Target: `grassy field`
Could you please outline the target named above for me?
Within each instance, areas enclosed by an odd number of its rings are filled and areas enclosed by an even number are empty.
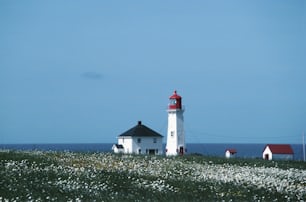
[[[181,157],[145,156],[133,155],[118,155],[107,153],[83,153],[61,152],[21,151],[0,150],[0,201],[125,201],[301,201],[306,200],[306,163],[293,161],[267,161],[251,159],[232,159],[216,158],[192,155]]]

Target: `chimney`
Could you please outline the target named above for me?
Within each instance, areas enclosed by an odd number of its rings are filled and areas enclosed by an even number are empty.
[[[138,121],[138,125],[141,125],[143,123],[140,121]]]

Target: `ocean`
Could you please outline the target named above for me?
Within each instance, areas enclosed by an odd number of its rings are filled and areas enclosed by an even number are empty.
[[[239,158],[262,158],[262,154],[265,144],[229,144],[231,143],[225,144],[226,143],[220,144],[196,143],[191,143],[186,145],[187,147],[187,154],[199,154],[208,156],[212,156],[225,157],[225,150],[230,148],[232,149],[236,149],[237,152],[236,157]],[[112,143],[96,143],[92,144],[89,143],[85,144],[0,144],[0,149],[25,150],[33,150],[56,151],[64,151],[87,152],[112,152]],[[294,151],[294,160],[303,160],[303,149],[301,144],[291,144],[291,146]]]

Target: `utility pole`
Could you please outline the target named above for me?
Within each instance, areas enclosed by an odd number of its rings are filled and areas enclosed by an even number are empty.
[[[305,156],[305,135],[303,130],[303,137],[302,135],[303,139],[302,137],[303,141],[303,145],[302,143],[303,147],[303,157],[304,163],[306,161]]]

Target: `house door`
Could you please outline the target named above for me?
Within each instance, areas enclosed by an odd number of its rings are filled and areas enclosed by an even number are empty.
[[[180,147],[179,152],[180,155],[183,155],[184,153],[184,148],[182,147]]]
[[[269,154],[265,154],[265,160],[269,160]]]
[[[155,149],[149,149],[149,154],[151,155],[155,155]]]

